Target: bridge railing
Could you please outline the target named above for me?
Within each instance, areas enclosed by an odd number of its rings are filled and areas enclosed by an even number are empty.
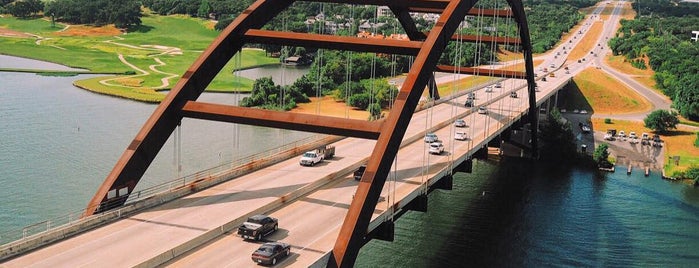
[[[271,158],[279,153],[287,151],[323,140],[326,135],[313,135],[278,147],[240,158],[188,175],[155,185],[133,192],[125,197],[128,201],[122,206],[124,207],[156,195],[186,186],[206,178],[222,176],[249,163]],[[83,209],[55,217],[16,229],[3,232],[0,232],[0,245],[3,245],[20,240],[27,239],[33,236],[72,224],[79,224],[83,219],[82,215],[89,209],[96,209],[96,207]],[[112,207],[108,204],[115,201],[108,201],[99,205],[105,207]],[[120,213],[119,208],[115,208],[116,211]]]

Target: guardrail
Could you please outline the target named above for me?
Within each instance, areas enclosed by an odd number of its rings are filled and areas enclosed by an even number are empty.
[[[314,135],[309,137],[265,151],[234,160],[226,163],[182,177],[133,192],[127,196],[127,201],[123,206],[112,209],[117,213],[117,218],[122,216],[123,212],[121,208],[127,207],[159,194],[174,191],[196,182],[206,180],[219,179],[211,183],[211,185],[222,182],[229,179],[233,176],[241,174],[250,169],[244,168],[250,163],[261,163],[280,155],[281,153],[286,152],[293,151],[298,148],[308,147],[308,145],[320,142],[327,142],[328,138],[326,135]],[[71,225],[78,225],[82,224],[87,220],[82,217],[88,209],[96,209],[96,207],[79,210],[29,225],[19,229],[7,231],[0,233],[0,244],[3,250],[8,244],[22,240],[29,239],[37,235]],[[98,205],[104,207],[110,207],[109,203],[115,201],[111,201]],[[0,259],[4,258],[0,253]],[[201,189],[204,187],[196,187]],[[107,214],[111,212],[104,212]]]

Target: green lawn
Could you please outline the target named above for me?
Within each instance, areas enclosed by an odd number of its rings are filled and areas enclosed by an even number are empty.
[[[156,91],[168,89],[174,86],[179,78],[209,45],[220,32],[207,28],[208,21],[182,16],[169,16],[145,15],[142,19],[143,25],[125,34],[113,35],[66,35],[70,29],[64,33],[56,33],[66,26],[58,23],[54,28],[47,19],[18,19],[8,16],[0,17],[0,27],[19,32],[32,34],[44,38],[37,44],[37,38],[18,38],[0,37],[0,54],[12,55],[63,64],[71,67],[87,69],[96,73],[123,74],[120,79],[107,81],[108,85],[99,84],[100,80],[111,79],[115,77],[94,78],[76,82],[82,87],[100,93],[149,102],[162,100],[162,94]],[[233,74],[234,68],[245,68],[278,63],[278,59],[267,57],[263,51],[244,49],[240,66],[236,66],[232,60],[227,64],[206,89],[220,92],[241,91],[250,91],[253,81],[245,78],[236,78]],[[170,85],[163,85],[162,79],[171,74],[178,76],[168,80]],[[147,71],[148,75],[143,75],[140,70]],[[119,59],[121,54],[126,63]],[[127,64],[135,65],[136,69]]]

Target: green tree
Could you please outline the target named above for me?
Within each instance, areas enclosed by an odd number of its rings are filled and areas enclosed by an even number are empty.
[[[609,160],[608,144],[604,143],[602,143],[597,147],[593,153],[593,161],[598,164],[599,167],[603,167],[606,168],[611,166],[611,164]]]
[[[376,120],[381,118],[381,108],[380,104],[376,103],[371,103],[367,109],[369,111],[370,115],[370,120]]]
[[[19,18],[26,18],[34,15],[44,10],[44,4],[39,0],[19,0],[12,2],[5,7],[7,12],[12,15]]]
[[[197,16],[201,18],[208,18],[208,17],[212,10],[211,11],[211,7],[207,0],[202,0],[197,12]]]
[[[644,120],[645,127],[655,130],[655,131],[664,132],[670,129],[675,129],[677,124],[679,123],[679,120],[675,114],[670,112],[666,110],[657,110],[650,113]]]

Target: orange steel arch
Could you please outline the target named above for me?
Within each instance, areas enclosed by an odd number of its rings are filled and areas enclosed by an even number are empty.
[[[375,146],[348,212],[333,250],[328,266],[349,267],[353,265],[359,250],[370,239],[366,231],[392,163],[420,97],[431,79],[434,70],[454,70],[455,66],[437,66],[437,62],[448,42],[454,40],[477,42],[486,40],[502,44],[520,44],[523,50],[526,72],[517,72],[458,67],[461,73],[524,79],[528,81],[530,121],[535,125],[537,121],[532,53],[525,13],[520,0],[507,0],[511,9],[499,10],[473,9],[478,0],[407,0],[401,1],[379,0],[311,0],[319,2],[388,6],[398,19],[408,35],[409,41],[367,39],[352,37],[260,30],[265,24],[296,0],[257,0],[231,23],[196,60],[153,113],[127,148],[88,205],[85,216],[122,206],[166,141],[184,117],[263,126],[378,140]],[[245,43],[264,43],[355,51],[413,55],[415,60],[397,96],[391,112],[385,119],[370,122],[366,121],[314,115],[279,112],[200,102],[196,101],[206,87],[234,55],[239,52]],[[520,38],[453,35],[465,15],[474,15],[513,18],[519,27]],[[419,32],[408,12],[428,12],[441,14],[433,29],[427,33]],[[531,147],[536,148],[536,132]]]

